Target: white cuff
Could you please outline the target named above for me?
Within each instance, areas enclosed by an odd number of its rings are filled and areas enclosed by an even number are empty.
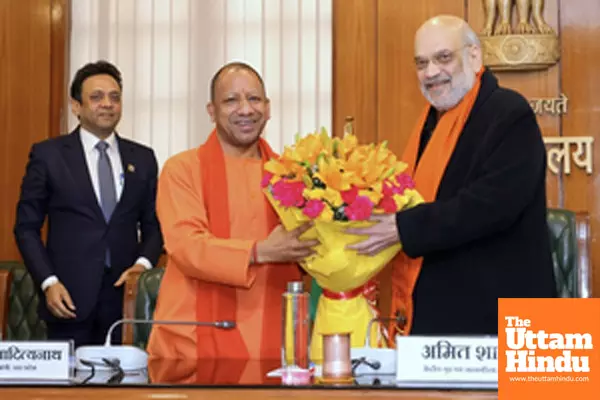
[[[151,263],[147,258],[144,257],[140,257],[136,260],[135,264],[140,264],[144,266],[147,270],[152,269],[153,267]]]
[[[42,282],[41,287],[41,288],[44,293],[46,289],[51,286],[59,282],[57,276],[53,275],[51,275]]]

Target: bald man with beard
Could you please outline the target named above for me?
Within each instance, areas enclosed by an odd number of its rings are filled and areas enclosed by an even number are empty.
[[[414,63],[421,90],[428,103],[417,122],[403,156],[426,203],[397,214],[373,217],[378,222],[371,227],[351,231],[369,238],[351,247],[365,254],[374,254],[400,241],[404,250],[393,260],[393,312],[406,318],[406,332],[413,334],[497,334],[497,298],[556,297],[557,293],[552,263],[546,214],[546,153],[541,133],[534,114],[526,99],[515,91],[500,87],[494,74],[483,66],[481,47],[477,36],[464,20],[451,16],[438,16],[425,22],[416,33]]]

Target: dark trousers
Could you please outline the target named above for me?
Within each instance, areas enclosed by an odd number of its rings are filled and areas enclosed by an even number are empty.
[[[88,317],[84,320],[53,319],[50,321],[46,321],[47,327],[47,335],[49,340],[73,340],[75,348],[85,345],[100,345],[104,344],[109,327],[117,320],[122,318],[123,300],[123,286],[116,288],[113,286],[118,278],[108,267],[104,275],[101,288],[96,305]],[[113,330],[111,339],[111,343],[119,345],[122,341],[122,332],[121,325]]]

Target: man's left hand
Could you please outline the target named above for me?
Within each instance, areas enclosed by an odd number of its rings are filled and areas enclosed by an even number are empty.
[[[385,215],[375,215],[371,217],[370,221],[376,223],[371,226],[363,228],[351,228],[346,230],[346,233],[363,236],[368,236],[368,238],[358,243],[346,246],[349,249],[355,250],[360,254],[373,256],[391,246],[400,242],[399,234],[396,223],[396,214],[387,214]]]
[[[146,268],[141,264],[136,264],[124,271],[114,285],[115,287],[119,287],[123,285],[127,280],[130,274],[133,273],[139,272],[140,273],[146,270]]]

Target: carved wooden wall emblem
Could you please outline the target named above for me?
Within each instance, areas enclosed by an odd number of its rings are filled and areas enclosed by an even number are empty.
[[[560,48],[558,38],[555,32],[545,21],[543,17],[544,0],[483,0],[485,12],[485,25],[480,35],[484,64],[493,70],[538,70],[545,69],[555,64],[560,57]],[[517,23],[515,27],[511,25],[513,9],[517,10]]]

